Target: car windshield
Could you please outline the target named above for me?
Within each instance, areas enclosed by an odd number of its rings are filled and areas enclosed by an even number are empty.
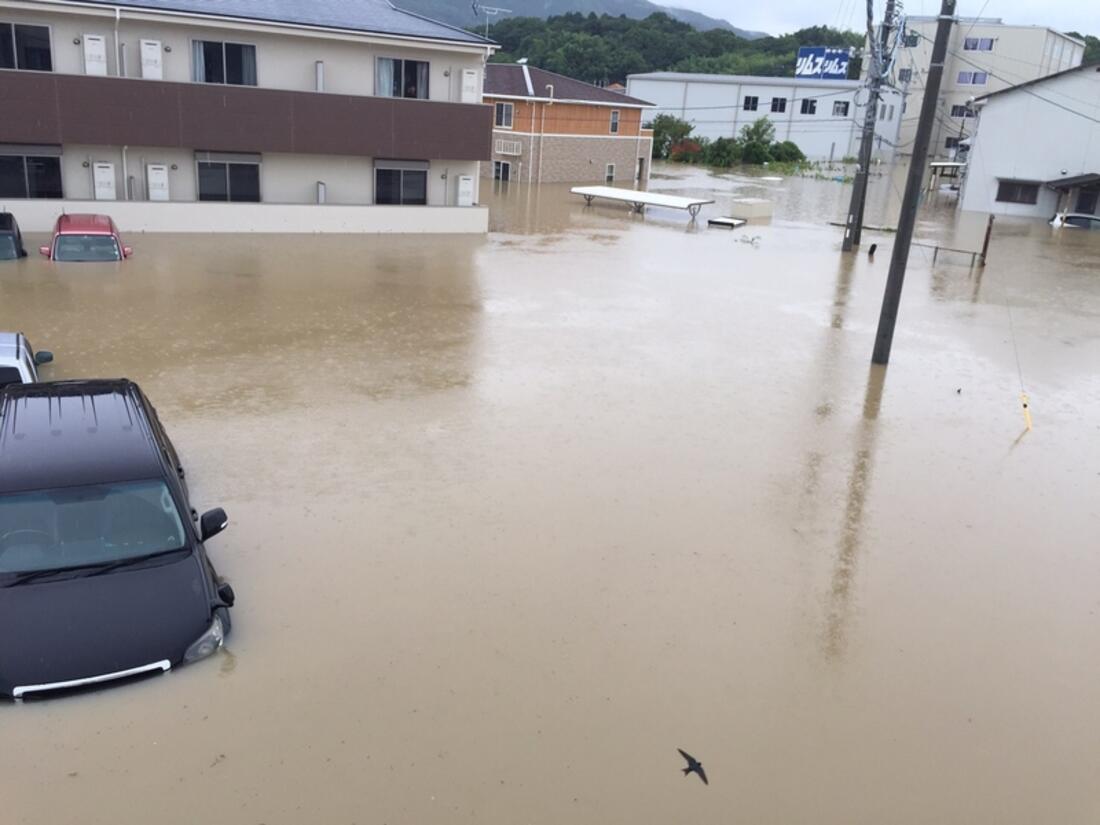
[[[182,549],[186,543],[183,525],[178,510],[166,484],[160,480],[146,480],[0,495],[0,574],[82,567],[119,561]]]
[[[0,366],[0,387],[10,384],[19,384],[23,383],[21,373],[16,367],[10,366]]]
[[[14,236],[9,234],[0,234],[0,260],[12,260],[19,257]]]
[[[118,244],[113,236],[105,235],[73,235],[61,235],[57,237],[53,258],[57,261],[82,262],[111,261],[122,260]]]

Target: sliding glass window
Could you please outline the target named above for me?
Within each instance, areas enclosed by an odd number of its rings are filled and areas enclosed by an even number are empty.
[[[192,44],[192,56],[193,80],[197,82],[235,85],[257,86],[256,49],[254,45],[214,41],[194,40]]]
[[[260,182],[260,161],[258,155],[231,156],[214,153],[202,153],[197,159],[198,201],[244,202],[261,202]]]
[[[25,148],[0,146],[0,198],[42,198],[61,199],[63,195],[61,173],[60,150],[46,147],[44,151],[57,154],[38,154],[30,147]]]
[[[377,161],[375,167],[375,205],[427,205],[427,179],[429,163],[420,161]]]
[[[429,62],[384,58],[377,58],[376,63],[376,94],[380,96],[429,99]]]
[[[50,40],[50,31],[48,27],[0,22],[0,69],[17,69],[37,71],[52,71],[52,58]]]

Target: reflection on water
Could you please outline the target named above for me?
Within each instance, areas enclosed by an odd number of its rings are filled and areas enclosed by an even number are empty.
[[[58,356],[47,378],[127,374],[146,389],[180,451],[198,509],[223,505],[233,521],[207,548],[238,594],[227,651],[131,688],[3,710],[0,771],[5,823],[133,823],[230,822],[530,822],[995,823],[1090,822],[1095,818],[1097,656],[1097,469],[1100,465],[1100,233],[1055,232],[1041,223],[999,219],[985,270],[913,253],[889,370],[868,368],[894,236],[868,231],[877,258],[839,252],[850,186],[836,181],[658,166],[653,188],[715,198],[694,227],[682,212],[585,204],[565,187],[483,186],[494,230],[488,237],[134,236],[135,257],[121,265],[60,267],[39,259],[0,265],[0,329],[21,329]],[[917,225],[920,241],[970,249],[983,224],[953,213],[949,196],[932,195]],[[705,226],[738,196],[772,199],[775,216],[734,231]],[[884,169],[872,179],[868,222],[893,225],[903,171]],[[711,787],[684,784],[676,746],[704,760]],[[1020,375],[1031,397],[1036,429],[1018,445]]]

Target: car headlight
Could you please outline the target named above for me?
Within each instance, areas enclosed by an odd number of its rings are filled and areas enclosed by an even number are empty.
[[[193,662],[210,656],[222,646],[225,637],[223,625],[220,617],[216,614],[208,629],[190,645],[184,656],[184,663]]]

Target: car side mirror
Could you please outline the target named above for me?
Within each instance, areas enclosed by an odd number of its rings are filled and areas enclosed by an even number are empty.
[[[228,525],[228,517],[223,508],[216,508],[206,512],[201,516],[200,523],[200,531],[202,540],[205,541],[223,531]]]
[[[128,246],[123,246],[123,256],[128,259],[133,253],[132,247]]]
[[[50,257],[50,246],[40,246],[39,249],[40,254],[46,257]]]
[[[52,352],[48,351],[40,350],[35,353],[34,360],[35,364],[39,366],[50,363],[54,360],[54,356]]]

